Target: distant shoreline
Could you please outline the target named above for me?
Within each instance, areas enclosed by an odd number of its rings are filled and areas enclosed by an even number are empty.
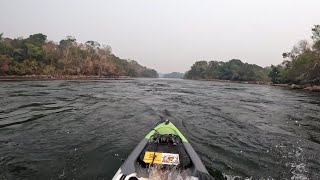
[[[209,81],[224,82],[236,83],[247,84],[251,84],[266,85],[271,85],[272,83],[268,81],[264,82],[265,81],[237,81],[229,80],[213,79],[186,79],[189,80],[204,81]]]
[[[132,79],[136,77],[122,76],[107,76],[89,75],[61,75],[55,74],[57,75],[10,75],[0,76],[0,80],[4,80],[9,79],[7,80],[24,79],[28,80],[44,79],[48,79],[57,80],[62,79],[60,80],[75,79],[114,79]]]
[[[288,88],[292,89],[296,89],[309,91],[316,92],[320,92],[320,86],[318,85],[306,84],[302,85],[292,84],[273,84],[272,82],[268,81],[235,81],[229,80],[211,79],[189,79],[187,80],[205,81],[225,82],[235,83],[246,84],[266,85],[273,86]]]

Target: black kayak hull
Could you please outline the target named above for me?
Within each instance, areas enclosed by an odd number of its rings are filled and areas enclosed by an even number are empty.
[[[178,169],[179,173],[183,173],[183,179],[198,180],[212,180],[214,179],[209,173],[194,149],[188,141],[176,127],[170,122],[166,121],[166,122],[161,123],[154,128],[136,147],[131,153],[123,164],[119,169],[113,178],[113,180],[145,180],[149,179],[149,172],[148,167],[142,167],[139,162],[139,158],[141,159],[147,146],[150,141],[150,138],[156,134],[164,135],[168,134],[174,136],[178,136],[181,140],[181,146],[182,146],[191,162],[188,165],[188,167],[181,167]]]

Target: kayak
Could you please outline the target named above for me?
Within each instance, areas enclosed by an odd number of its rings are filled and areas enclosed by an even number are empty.
[[[176,179],[183,180],[214,180],[214,178],[210,175],[195,151],[183,134],[176,128],[172,122],[167,120],[159,124],[150,131],[131,153],[116,173],[112,180],[142,180],[161,179],[172,180]]]

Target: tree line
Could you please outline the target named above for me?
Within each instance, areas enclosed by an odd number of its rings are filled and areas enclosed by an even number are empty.
[[[13,39],[3,37],[3,32],[0,36],[0,75],[80,75],[112,77],[126,76],[135,77],[158,77],[158,73],[154,70],[142,66],[133,60],[129,60],[121,59],[113,54],[111,47],[91,40],[84,43],[78,43],[74,37],[68,36],[58,43],[48,40],[46,35],[40,33],[31,35],[27,38],[17,38]]]
[[[185,78],[190,79],[215,79],[239,81],[271,81],[275,84],[283,83],[286,84],[307,84],[320,85],[320,25],[316,25],[311,29],[312,33],[312,42],[305,40],[300,41],[290,52],[286,52],[282,54],[284,61],[278,65],[273,65],[264,68],[254,64],[243,63],[241,60],[233,59],[227,62],[217,61],[197,61],[192,65],[190,70],[185,73]]]
[[[253,64],[244,63],[240,60],[236,59],[233,59],[227,62],[217,61],[198,61],[193,64],[190,70],[185,73],[185,78],[190,79],[218,79],[222,80],[243,81],[268,81],[267,69],[261,67],[257,65]]]

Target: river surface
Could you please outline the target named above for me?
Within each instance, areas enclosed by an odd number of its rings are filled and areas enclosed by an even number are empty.
[[[189,140],[210,172],[220,170],[229,179],[243,178],[262,179],[320,179],[320,94],[269,86],[219,82],[157,79],[132,79],[128,80],[16,80],[0,81],[0,179],[111,179],[124,160],[138,143],[153,127],[159,121],[169,119],[176,125]]]

